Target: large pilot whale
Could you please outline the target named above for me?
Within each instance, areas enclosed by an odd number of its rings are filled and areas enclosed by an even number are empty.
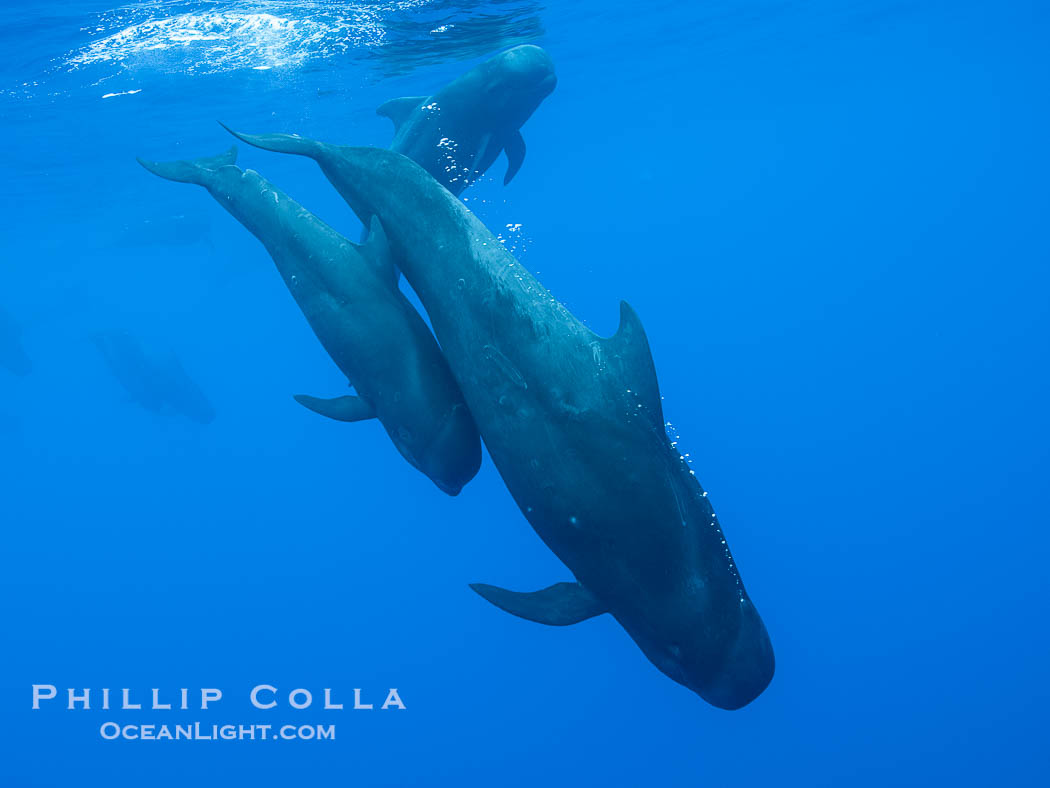
[[[736,709],[757,698],[773,677],[775,659],[766,629],[746,591],[711,503],[686,462],[667,439],[655,369],[643,327],[631,306],[621,303],[619,330],[610,338],[599,337],[570,313],[504,247],[462,203],[410,159],[385,149],[337,147],[292,135],[237,136],[260,148],[312,157],[355,212],[379,217],[402,273],[419,295],[493,460],[516,503],[539,536],[574,574],[576,581],[558,583],[540,591],[522,593],[477,583],[473,589],[508,613],[550,625],[567,625],[610,612],[660,670],[719,708]]]
[[[413,159],[456,195],[483,175],[503,151],[509,162],[503,183],[508,184],[521,167],[525,154],[525,144],[520,128],[555,87],[556,79],[551,58],[543,49],[533,45],[519,45],[495,56],[468,71],[431,96],[416,96],[393,99],[380,106],[376,112],[391,119],[395,126],[395,136],[389,148]]]
[[[0,365],[16,375],[24,376],[32,372],[32,363],[21,342],[21,330],[17,323],[0,306]]]
[[[368,244],[358,247],[255,172],[235,167],[236,149],[217,157],[166,163],[138,160],[146,169],[166,179],[201,185],[231,214],[263,243],[316,336],[358,394],[325,400],[306,396],[295,397],[300,403],[321,414],[344,422],[378,418],[402,456],[446,493],[456,496],[481,466],[480,436],[438,345],[420,315],[399,290],[381,226],[373,219]]]

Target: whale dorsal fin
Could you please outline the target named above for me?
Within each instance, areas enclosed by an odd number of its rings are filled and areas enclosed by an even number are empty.
[[[360,248],[362,254],[375,268],[384,281],[396,286],[399,275],[399,271],[393,260],[390,248],[385,231],[378,217],[374,215],[370,222],[367,237],[364,243]]]
[[[528,620],[553,626],[562,626],[574,624],[609,611],[590,591],[578,583],[562,582],[532,593],[515,592],[485,584],[470,584],[471,588],[486,600],[508,613]]]
[[[606,363],[619,369],[620,379],[645,408],[658,420],[659,424],[663,424],[662,405],[654,362],[644,329],[634,309],[625,301],[621,301],[619,328],[613,336],[602,340]]]
[[[508,162],[508,168],[504,180],[504,185],[508,185],[513,178],[520,169],[523,163],[526,151],[525,142],[520,131],[516,131],[505,140],[504,150],[507,156]]]
[[[424,96],[410,96],[392,99],[379,106],[376,111],[378,115],[389,118],[394,124],[396,133],[414,110],[422,104],[428,97]]]
[[[300,404],[310,410],[334,420],[346,422],[356,422],[373,418],[377,415],[374,407],[366,400],[360,397],[347,395],[330,399],[325,399],[304,395],[295,395],[294,399]]]

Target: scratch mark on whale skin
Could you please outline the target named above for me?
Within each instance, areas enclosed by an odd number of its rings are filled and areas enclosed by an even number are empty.
[[[499,349],[492,345],[485,345],[482,349],[482,356],[496,368],[504,379],[520,390],[527,390],[528,386],[524,378],[514,365],[513,365]]]

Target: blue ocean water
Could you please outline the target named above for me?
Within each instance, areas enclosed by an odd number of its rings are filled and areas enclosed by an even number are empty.
[[[1048,274],[1050,12],[1042,2],[566,2],[373,2],[150,2],[114,8],[97,0],[74,0],[0,9],[3,218],[1,301],[34,368],[23,377],[0,368],[0,785],[722,786],[1044,785],[1046,780],[1047,638]],[[502,160],[464,195],[472,209],[559,298],[600,334],[615,331],[619,298],[631,301],[649,333],[668,418],[712,500],[777,653],[777,675],[763,696],[736,713],[717,710],[657,671],[610,616],[548,629],[501,613],[467,589],[475,581],[531,590],[570,577],[518,512],[491,463],[453,500],[406,465],[377,423],[335,425],[299,408],[291,393],[342,394],[347,382],[322,351],[262,247],[202,191],[159,181],[134,162],[216,154],[230,144],[217,119],[246,131],[289,131],[355,145],[387,145],[392,129],[373,110],[393,96],[428,94],[494,52],[525,41],[543,46],[555,60],[559,86],[522,129],[529,149],[522,171],[504,188]],[[158,356],[174,353],[214,408],[210,425],[134,403],[99,355],[93,336],[127,331]],[[110,719],[122,724],[336,724],[333,741],[105,741],[98,731]],[[240,163],[259,170],[350,238],[358,223],[312,163],[243,148]],[[170,702],[181,688],[222,688],[224,699],[207,711],[99,710],[99,688],[130,688],[146,707],[153,687]],[[253,709],[247,694],[260,683],[279,688],[277,709]],[[93,688],[93,709],[65,709],[65,688]],[[55,685],[59,699],[32,710],[32,685]],[[302,687],[316,696],[311,709],[292,709],[286,694]],[[391,686],[407,708],[378,710]],[[352,711],[355,687],[376,709]],[[321,709],[325,687],[346,709]]]

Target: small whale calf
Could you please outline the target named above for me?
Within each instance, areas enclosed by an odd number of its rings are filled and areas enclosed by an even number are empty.
[[[200,388],[187,373],[174,352],[152,354],[145,351],[137,339],[125,330],[94,334],[92,339],[99,350],[112,374],[127,392],[133,402],[152,412],[159,413],[167,408],[197,423],[208,424],[215,420],[215,411]]]
[[[376,112],[394,121],[395,135],[389,148],[412,158],[454,194],[458,195],[488,170],[503,151],[509,162],[503,183],[508,184],[522,166],[526,145],[519,129],[553,90],[557,82],[550,55],[535,45],[519,45],[487,60],[456,79],[433,95],[396,98],[381,105]]]
[[[311,157],[359,216],[378,216],[400,269],[421,300],[496,467],[521,510],[539,536],[575,575],[575,580],[526,594],[481,584],[471,586],[483,597],[513,615],[551,625],[569,625],[606,612],[613,615],[657,668],[719,708],[737,709],[756,699],[774,676],[774,655],[766,629],[746,591],[711,503],[690,469],[666,437],[657,377],[645,333],[634,311],[622,302],[619,331],[611,338],[597,336],[561,305],[447,189],[408,157],[383,149],[333,146],[295,135],[237,135],[242,141],[265,149]]]
[[[373,220],[368,242],[362,246],[352,243],[254,171],[235,167],[236,149],[212,158],[164,163],[139,160],[146,169],[163,178],[204,186],[215,200],[263,243],[316,336],[359,395],[324,399],[306,396],[295,397],[301,404],[327,417],[349,422],[378,418],[401,455],[449,495],[457,495],[481,466],[480,436],[446,361],[425,322],[396,286],[396,276],[378,220]]]
[[[12,373],[19,376],[27,376],[32,370],[32,362],[21,343],[21,328],[10,315],[0,308],[0,366]]]

